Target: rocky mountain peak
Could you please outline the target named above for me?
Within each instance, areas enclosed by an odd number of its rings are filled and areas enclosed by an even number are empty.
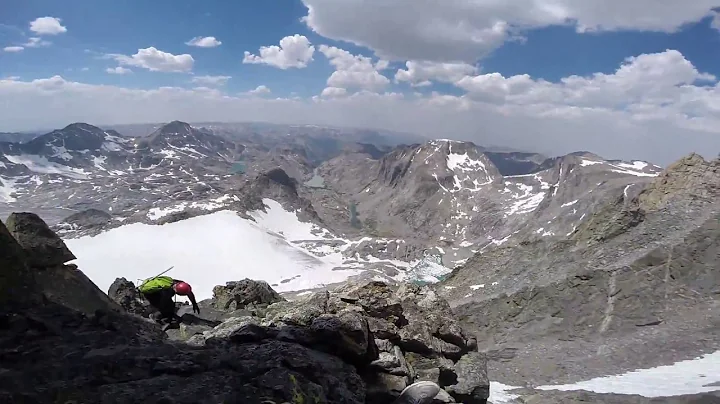
[[[489,158],[485,156],[482,148],[470,142],[466,142],[447,140],[433,140],[424,144],[400,147],[380,158],[379,180],[385,184],[393,186],[407,183],[407,181],[416,182],[416,178],[422,181],[431,180],[437,182],[440,186],[457,190],[466,189],[476,189],[497,179],[501,178],[501,174]],[[410,174],[415,174],[406,178]]]
[[[146,141],[152,151],[159,152],[167,156],[172,158],[179,154],[185,155],[191,158],[197,159],[212,156],[218,156],[229,158],[238,151],[236,145],[232,142],[206,131],[194,127],[185,122],[177,121],[173,121],[164,125],[151,133]]]
[[[713,201],[720,199],[720,158],[708,162],[699,154],[691,153],[667,167],[656,179],[643,190],[639,196],[640,205],[643,209],[650,210],[657,209],[669,201],[678,198],[689,200]]]
[[[36,138],[25,144],[24,151],[33,154],[40,154],[50,149],[65,151],[96,150],[101,148],[108,135],[101,128],[85,123],[73,123],[62,129],[56,130]]]

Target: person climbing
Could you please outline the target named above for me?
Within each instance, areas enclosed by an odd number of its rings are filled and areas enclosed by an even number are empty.
[[[176,294],[182,296],[187,296],[192,304],[194,313],[200,314],[200,310],[198,306],[190,285],[182,280],[177,280],[168,276],[157,276],[144,281],[138,288],[141,295],[158,311],[150,317],[160,323],[166,323],[163,329],[166,330],[173,325],[179,324],[183,319],[177,315],[177,310],[173,298]]]

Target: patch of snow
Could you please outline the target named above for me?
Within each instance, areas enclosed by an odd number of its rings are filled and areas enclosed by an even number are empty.
[[[636,176],[651,177],[655,177],[659,175],[659,173],[647,173],[639,171],[625,170],[617,170],[613,169],[612,172],[614,172],[623,174],[627,174]]]
[[[469,287],[473,290],[477,290],[481,288],[483,288],[486,286],[483,284],[479,284],[477,285],[472,285]]]
[[[582,159],[581,162],[581,166],[587,166],[599,164],[603,164],[605,162],[601,161],[598,161]]]
[[[625,199],[626,198],[628,197],[628,189],[633,185],[635,184],[630,184],[626,186],[623,191]]]
[[[447,157],[447,168],[453,171],[457,170],[466,172],[469,171],[477,171],[481,170],[485,172],[486,168],[485,164],[480,160],[476,160],[470,157],[467,153],[462,154],[450,153]]]
[[[571,206],[577,203],[578,201],[579,200],[575,200],[570,202],[560,205],[562,206],[560,207],[566,207]]]
[[[52,156],[65,160],[71,160],[74,158],[73,157],[64,146],[52,146],[53,152],[54,150],[54,155]]]
[[[295,212],[289,212],[284,209],[281,204],[271,199],[264,198],[263,202],[267,207],[265,212],[259,211],[249,212],[250,216],[261,226],[276,233],[280,234],[289,240],[324,240],[328,238],[313,234],[318,233],[324,235],[329,235],[329,231],[320,227],[313,223],[301,222]]]
[[[520,395],[508,393],[511,390],[520,389],[521,387],[506,385],[502,383],[498,382],[490,381],[490,394],[488,400],[489,404],[509,404],[515,402],[515,400],[520,397]]]
[[[102,144],[101,148],[107,151],[116,152],[122,151],[123,149],[121,146],[114,141],[107,141]]]
[[[86,179],[90,173],[86,173],[84,170],[63,165],[49,161],[45,157],[37,155],[22,154],[20,155],[5,155],[6,159],[15,164],[20,164],[25,166],[30,170],[37,173],[50,174],[56,174],[68,177]]]
[[[647,163],[643,161],[632,161],[632,164],[622,163],[618,163],[617,166],[633,170],[641,170],[648,166],[648,163]]]
[[[0,202],[11,203],[15,202],[16,198],[12,195],[16,193],[15,185],[16,180],[4,177],[0,177]]]
[[[562,391],[581,390],[603,393],[638,395],[646,397],[662,397],[703,393],[718,390],[718,384],[720,380],[720,350],[694,359],[678,362],[670,365],[638,370],[619,375],[600,377],[577,383],[561,385],[549,385],[536,387],[539,390],[558,390]]]
[[[98,235],[64,240],[77,257],[76,263],[90,279],[103,290],[107,290],[117,276],[122,276],[133,280],[151,277],[171,266],[176,266],[168,275],[189,282],[193,287],[198,300],[212,297],[212,288],[230,280],[248,278],[262,280],[279,285],[274,288],[279,292],[312,289],[320,285],[344,281],[349,277],[360,274],[360,270],[335,270],[342,262],[342,253],[337,253],[319,258],[275,235],[251,220],[241,218],[234,211],[221,211],[200,216],[161,226],[136,223],[118,227]],[[279,283],[291,278],[289,282]]]

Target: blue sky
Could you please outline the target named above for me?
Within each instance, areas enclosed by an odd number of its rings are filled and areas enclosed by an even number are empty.
[[[678,139],[692,135],[691,147],[716,148],[720,115],[716,76],[720,76],[720,19],[713,9],[720,6],[720,0],[698,0],[685,4],[672,0],[638,0],[633,2],[522,0],[512,2],[444,0],[413,1],[359,0],[201,1],[180,0],[59,2],[54,0],[5,1],[0,8],[0,102],[10,107],[0,114],[0,131],[61,125],[71,118],[103,123],[175,120],[268,120],[376,127],[412,131],[451,132],[456,137],[535,147],[557,141],[558,132],[566,131],[567,143],[579,149],[607,148],[595,138],[576,136],[591,126],[615,133],[632,133],[639,148],[659,127]],[[264,63],[250,63],[244,54],[261,55],[260,47],[277,46],[285,38],[295,44]],[[214,37],[220,44],[209,48],[187,45],[195,37]],[[263,85],[270,91],[247,93]]]

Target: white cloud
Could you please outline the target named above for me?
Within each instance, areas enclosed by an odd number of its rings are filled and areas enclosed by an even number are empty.
[[[223,43],[212,36],[206,37],[202,37],[198,36],[193,38],[186,43],[186,45],[198,47],[208,48],[217,47]]]
[[[132,70],[118,66],[119,67],[112,68],[108,68],[107,67],[106,72],[111,74],[122,75],[130,73],[132,73]]]
[[[46,16],[48,17],[40,17],[30,22],[30,30],[35,33],[39,35],[55,35],[67,32],[67,28],[61,25],[61,18],[52,17]]]
[[[138,49],[137,53],[131,56],[112,54],[106,56],[112,58],[122,65],[140,67],[151,71],[168,72],[190,72],[194,64],[194,60],[192,56],[188,54],[173,55],[173,54],[161,51],[153,47],[142,49]]]
[[[444,63],[417,61],[406,61],[406,70],[399,69],[395,76],[395,82],[408,82],[414,86],[424,86],[429,85],[431,81],[448,82],[454,82],[468,75],[474,74],[478,71],[476,67],[472,65],[461,63]]]
[[[191,81],[194,83],[203,85],[208,86],[221,86],[226,85],[231,76],[215,76],[207,75],[205,76],[197,76],[193,77]]]
[[[33,48],[46,47],[51,45],[52,43],[48,41],[42,39],[38,37],[30,37],[26,43],[22,46],[29,48]]]
[[[253,95],[263,95],[270,94],[271,90],[266,86],[264,85],[260,85],[254,89],[247,92],[244,94]]]
[[[20,79],[20,76],[8,76],[3,79],[3,80],[16,81]]]
[[[0,80],[0,118],[5,130],[21,130],[42,127],[61,127],[75,121],[87,121],[102,124],[167,121],[179,118],[188,121],[248,121],[364,127],[415,132],[438,138],[454,138],[558,155],[579,150],[589,150],[609,158],[643,159],[664,165],[693,150],[712,158],[720,148],[720,85],[709,75],[700,72],[677,51],[668,51],[630,58],[612,74],[596,74],[585,77],[571,76],[553,83],[521,75],[506,78],[498,74],[470,75],[457,81],[457,85],[470,92],[462,96],[438,94],[408,96],[392,93],[378,94],[367,91],[349,95],[339,88],[324,90],[322,95],[308,99],[277,99],[228,95],[216,89],[164,87],[146,90],[87,84],[68,81],[59,76],[31,81]]]
[[[371,58],[360,55],[354,55],[344,50],[338,48],[325,45],[320,45],[317,49],[327,57],[336,70],[328,79],[327,83],[329,87],[378,91],[384,88],[390,83],[389,79],[378,72],[379,68],[387,68],[387,61],[378,61],[378,65],[374,65]]]
[[[327,87],[322,91],[321,96],[327,98],[342,97],[347,95],[347,91],[345,88],[331,87]]]
[[[81,71],[85,72],[90,70],[90,68],[88,67],[84,67],[80,69],[82,70]]]
[[[313,56],[315,49],[307,38],[302,35],[296,34],[292,36],[287,36],[280,40],[279,46],[262,46],[259,50],[259,56],[246,51],[244,53],[243,63],[250,64],[265,64],[282,69],[295,68],[305,68],[313,60]]]
[[[20,46],[6,46],[8,47],[4,47],[3,50],[4,52],[15,53],[20,52],[24,50],[24,47]]]
[[[363,1],[301,0],[308,8],[308,15],[304,19],[307,25],[320,35],[337,40],[342,40],[373,49],[379,56],[393,60],[422,60],[442,62],[462,62],[473,63],[507,41],[528,29],[562,25],[572,25],[578,32],[632,30],[673,32],[689,22],[696,22],[712,14],[712,9],[720,5],[719,0],[696,0],[685,2],[674,0],[521,0],[509,1],[487,0],[427,0],[419,2],[415,0],[367,0]]]

